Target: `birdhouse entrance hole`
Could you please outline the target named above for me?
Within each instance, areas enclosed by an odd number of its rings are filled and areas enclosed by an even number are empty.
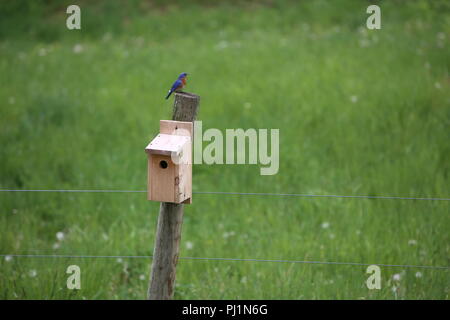
[[[168,163],[164,160],[161,160],[159,164],[162,169],[166,169],[168,167]]]

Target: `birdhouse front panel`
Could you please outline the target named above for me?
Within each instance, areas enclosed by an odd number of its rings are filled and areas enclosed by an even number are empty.
[[[171,161],[171,156],[154,154],[150,154],[148,161],[148,200],[155,200],[163,202],[176,202],[175,191],[177,171],[176,165]]]
[[[190,122],[184,122],[160,120],[160,133],[150,143],[145,150],[148,155],[148,200],[177,203],[192,203],[192,140],[193,124]]]

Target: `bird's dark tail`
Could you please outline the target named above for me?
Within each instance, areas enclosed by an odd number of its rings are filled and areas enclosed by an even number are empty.
[[[168,99],[172,93],[173,92],[171,89],[165,99]]]

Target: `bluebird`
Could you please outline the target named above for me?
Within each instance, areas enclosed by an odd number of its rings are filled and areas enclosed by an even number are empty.
[[[167,100],[173,92],[177,92],[181,90],[186,84],[187,73],[184,72],[180,74],[178,78],[173,84],[166,97]]]

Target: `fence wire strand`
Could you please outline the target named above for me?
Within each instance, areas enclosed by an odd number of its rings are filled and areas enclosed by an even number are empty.
[[[193,194],[214,195],[229,195],[252,196],[268,196],[291,197],[323,198],[339,198],[362,199],[374,199],[397,200],[409,200],[442,201],[450,201],[450,198],[426,197],[414,197],[392,196],[352,195],[320,195],[310,194],[288,193],[267,193],[245,192],[228,192],[214,191],[208,192],[194,191]],[[66,189],[15,189],[0,189],[0,192],[44,192],[67,193],[146,193],[146,190],[116,190],[94,189],[88,190]]]
[[[344,262],[320,261],[287,260],[262,259],[242,258],[225,258],[203,257],[179,257],[180,260],[195,260],[218,261],[254,262],[284,263],[305,264],[339,265],[364,266],[376,265],[386,267],[414,268],[431,269],[437,269],[446,270],[450,269],[450,266],[441,266],[419,265],[382,264],[370,263]],[[79,259],[152,259],[152,256],[128,255],[127,256],[121,255],[65,255],[43,254],[0,254],[1,257],[34,258],[56,258]]]
[[[184,257],[179,257],[180,260],[194,260],[217,261],[263,262],[276,263],[314,264],[331,265],[340,265],[367,266],[374,265],[386,267],[416,268],[449,270],[450,266],[409,265],[391,264],[386,264],[347,262],[319,261],[287,260],[260,259],[244,258]],[[450,198],[424,197],[381,196],[361,195],[323,195],[305,194],[283,193],[266,193],[244,192],[225,192],[213,191],[211,192],[193,192],[193,194],[216,195],[230,195],[253,196],[269,196],[292,197],[329,198],[377,199],[410,200],[446,201],[450,201]],[[101,258],[108,259],[152,259],[152,256],[122,255],[67,255],[45,254],[0,254],[1,257],[34,258],[68,258],[91,259]],[[0,189],[0,192],[48,192],[71,193],[146,193],[146,190],[117,190],[95,189],[84,190],[78,189]]]

